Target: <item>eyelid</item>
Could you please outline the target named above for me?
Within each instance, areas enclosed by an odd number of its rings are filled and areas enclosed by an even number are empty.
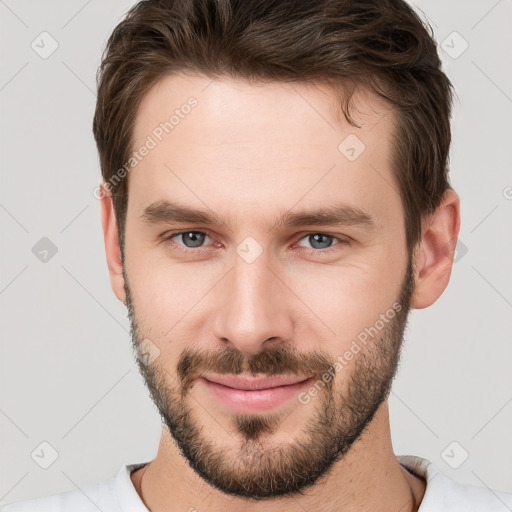
[[[352,238],[345,235],[332,234],[327,232],[319,231],[304,231],[295,235],[295,237],[299,236],[293,246],[305,238],[317,234],[321,234],[337,240],[339,241],[326,249],[317,249],[299,246],[301,247],[310,253],[319,254],[324,254],[332,252],[339,245],[349,245],[353,242]],[[167,232],[161,235],[162,240],[167,243],[173,243],[173,239],[183,234],[191,233],[196,233],[203,234],[212,239],[212,237],[207,229],[187,229],[183,230]],[[188,253],[199,253],[208,249],[208,246],[202,246],[194,248],[187,247],[183,245],[174,242],[178,249]]]
[[[335,241],[330,247],[323,249],[317,249],[308,247],[298,246],[305,250],[308,254],[316,256],[327,256],[345,246],[351,245],[352,241],[350,238],[345,235],[336,235],[325,232],[319,231],[314,231],[312,232],[307,232],[299,237],[297,241],[293,246],[294,247],[300,242],[304,239],[310,236],[317,234],[323,235],[338,241],[337,244]]]
[[[172,244],[178,247],[178,250],[182,250],[184,252],[191,252],[199,253],[209,248],[206,246],[202,246],[195,248],[190,248],[175,242],[172,240],[182,234],[193,233],[197,233],[205,235],[213,240],[212,236],[209,234],[208,230],[200,229],[184,229],[186,230],[173,231],[167,232],[161,235],[162,241],[167,244]]]
[[[309,236],[313,235],[318,234],[330,237],[336,239],[340,242],[345,243],[349,243],[353,241],[351,237],[343,234],[335,234],[324,231],[307,231],[299,233],[295,235],[297,238],[297,242]]]

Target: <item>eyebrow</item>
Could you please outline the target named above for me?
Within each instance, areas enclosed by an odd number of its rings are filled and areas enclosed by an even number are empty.
[[[371,215],[362,209],[342,203],[336,204],[311,211],[301,211],[295,212],[289,211],[282,213],[273,225],[269,227],[269,231],[274,231],[280,227],[320,226],[326,225],[335,226],[348,226],[359,225],[374,229],[376,222]],[[146,224],[182,223],[201,224],[211,226],[226,225],[232,232],[232,227],[230,222],[210,210],[210,211],[194,209],[178,203],[173,203],[165,200],[163,201],[155,202],[146,207],[140,217]]]

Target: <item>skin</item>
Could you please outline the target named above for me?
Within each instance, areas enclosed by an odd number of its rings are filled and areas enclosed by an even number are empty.
[[[148,338],[160,352],[151,365],[138,364],[165,423],[183,410],[189,411],[189,427],[198,426],[199,459],[218,454],[207,475],[198,473],[184,455],[166,423],[163,429],[157,456],[150,464],[132,474],[132,482],[147,507],[154,512],[166,510],[263,511],[343,510],[347,512],[373,510],[400,511],[417,510],[425,491],[425,482],[400,466],[392,450],[387,400],[362,391],[369,382],[378,387],[393,378],[408,307],[420,309],[435,303],[448,284],[454,255],[445,249],[457,237],[460,225],[459,197],[450,189],[439,208],[423,222],[422,237],[409,262],[405,238],[404,213],[391,170],[390,150],[394,113],[382,99],[362,89],[355,92],[353,117],[362,127],[350,126],[335,106],[333,94],[327,86],[277,83],[257,84],[227,78],[220,80],[182,74],[163,78],[143,97],[134,128],[134,148],[139,148],[156,126],[193,95],[199,104],[127,175],[129,194],[123,264],[112,200],[106,189],[100,203],[108,267],[114,293],[129,308],[134,346]],[[275,416],[259,414],[259,424],[253,416],[244,423],[215,399],[190,370],[186,395],[178,368],[187,349],[198,369],[207,364],[220,370],[220,355],[230,349],[247,364],[270,352],[293,349],[314,364],[320,351],[332,361],[348,350],[353,340],[400,299],[409,268],[415,293],[391,327],[384,329],[305,405],[293,399],[275,409]],[[267,469],[278,472],[279,450],[305,449],[308,441],[316,448],[342,446],[347,450],[315,479],[306,473],[301,492],[258,495],[254,485],[251,497],[236,492],[239,479],[254,483],[260,469],[258,457],[272,452]],[[340,200],[367,211],[377,222],[373,229],[357,226],[305,226],[268,231],[282,211],[321,208]],[[150,225],[140,218],[148,204],[165,199],[223,215],[233,226],[172,223]],[[182,230],[206,232],[201,254],[182,237],[172,239],[189,253],[180,252],[161,236]],[[348,161],[337,146],[350,134],[355,134],[367,147],[355,161]],[[251,264],[238,255],[237,246],[250,235],[264,250]],[[366,421],[342,408],[353,400],[355,404],[375,404],[376,410]],[[324,256],[307,234],[323,233],[333,236],[330,255]],[[365,427],[351,443],[344,438],[340,418]],[[332,424],[315,423],[318,435],[307,434],[305,428],[323,410]],[[231,494],[219,489],[219,482],[233,485]],[[263,359],[273,371],[273,359]],[[338,244],[347,236],[351,245]],[[215,357],[201,358],[212,351]]]

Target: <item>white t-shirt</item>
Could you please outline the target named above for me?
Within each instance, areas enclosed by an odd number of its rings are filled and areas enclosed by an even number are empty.
[[[0,512],[99,512],[148,512],[134,487],[130,477],[131,473],[147,463],[124,464],[115,477],[105,480],[94,486],[87,487],[81,490],[74,490],[37,499],[14,503],[4,506]],[[426,480],[426,490],[418,512],[512,512],[512,493],[472,485],[457,483],[444,475],[428,460],[418,456],[400,455],[396,458],[403,467]]]

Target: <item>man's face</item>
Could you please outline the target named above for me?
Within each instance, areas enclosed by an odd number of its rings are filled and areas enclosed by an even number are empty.
[[[290,495],[313,484],[349,452],[386,398],[396,370],[413,287],[413,273],[406,247],[403,209],[390,166],[390,150],[393,116],[381,100],[360,90],[354,97],[353,117],[363,128],[351,127],[334,106],[332,93],[327,87],[277,83],[257,85],[227,79],[212,82],[207,78],[178,75],[161,80],[143,99],[135,125],[133,150],[152,140],[156,142],[129,175],[123,276],[134,347],[141,347],[150,357],[138,364],[154,401],[179,448],[197,474],[223,492],[246,498],[260,499]],[[293,376],[302,381],[273,403],[263,400],[257,406],[254,392],[242,392],[244,398],[224,400],[220,388],[207,382],[202,375]],[[342,205],[353,208],[339,224],[296,218],[294,223],[277,221],[283,214],[312,213]],[[179,221],[162,207],[165,201],[224,219],[224,223],[205,224],[203,219]],[[178,122],[167,132],[156,129],[192,96],[198,101],[194,107],[181,109]]]

